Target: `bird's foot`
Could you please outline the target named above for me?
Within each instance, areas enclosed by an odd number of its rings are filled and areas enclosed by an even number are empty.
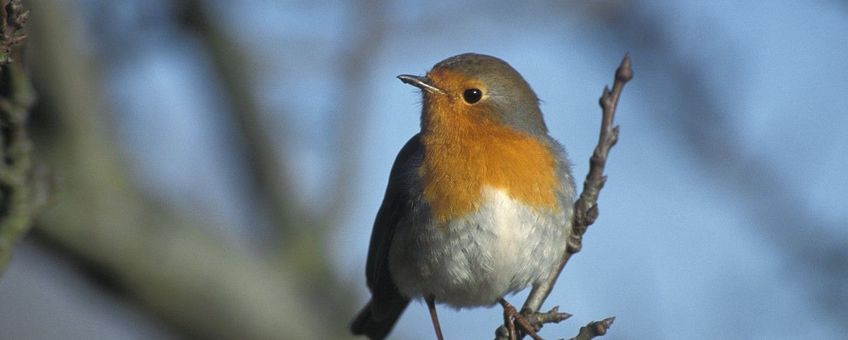
[[[518,333],[520,331],[529,336],[535,340],[544,340],[535,332],[537,331],[536,327],[532,324],[508,302],[502,298],[498,298],[498,302],[504,307],[504,323],[506,326],[509,333],[509,340],[519,340]],[[516,329],[516,324],[517,324],[520,329]]]
[[[532,325],[534,325],[537,332],[541,329],[544,324],[551,323],[558,323],[571,317],[572,315],[568,313],[559,311],[559,306],[556,306],[547,312],[534,312],[527,310],[522,310],[520,314]]]

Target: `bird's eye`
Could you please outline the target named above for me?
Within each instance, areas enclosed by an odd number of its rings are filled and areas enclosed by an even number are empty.
[[[463,92],[463,99],[469,104],[473,104],[479,101],[482,97],[482,91],[478,89],[474,88],[470,88],[472,89],[468,89]]]

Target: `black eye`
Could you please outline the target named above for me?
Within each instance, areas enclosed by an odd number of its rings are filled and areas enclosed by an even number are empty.
[[[482,91],[478,89],[474,88],[470,89],[468,89],[463,92],[463,97],[466,102],[470,104],[473,104],[479,101],[482,97]]]

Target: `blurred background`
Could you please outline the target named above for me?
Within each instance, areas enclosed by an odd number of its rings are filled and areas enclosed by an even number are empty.
[[[396,152],[419,128],[420,92],[394,78],[399,73],[422,74],[445,57],[471,51],[499,56],[520,71],[539,95],[551,133],[569,149],[577,179],[585,176],[601,118],[597,100],[625,52],[632,56],[635,78],[624,91],[617,116],[622,133],[606,167],[609,179],[600,199],[600,219],[587,231],[583,251],[571,260],[544,307],[558,306],[575,316],[559,325],[547,325],[541,334],[550,338],[570,338],[586,322],[616,315],[610,339],[842,339],[848,332],[848,156],[848,5],[843,1],[588,1],[556,2],[458,1],[438,4],[428,1],[174,1],[41,0],[23,2],[31,11],[24,61],[38,96],[29,124],[37,162],[49,168],[54,192],[0,278],[0,339],[349,339],[346,326],[369,297],[363,270],[371,228]],[[488,339],[502,320],[500,308],[455,311],[439,308],[444,334],[451,339]],[[394,329],[393,339],[434,339],[425,305],[413,302]],[[507,299],[520,305],[527,292]]]

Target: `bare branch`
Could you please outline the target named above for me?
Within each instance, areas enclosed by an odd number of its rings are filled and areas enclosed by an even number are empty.
[[[365,128],[370,110],[369,100],[373,95],[368,84],[369,77],[379,56],[380,48],[391,31],[388,1],[382,0],[370,0],[364,2],[358,9],[357,17],[362,19],[350,30],[358,32],[352,40],[342,60],[341,78],[339,86],[343,89],[339,107],[346,111],[339,113],[335,127],[335,143],[337,151],[334,177],[331,181],[327,191],[332,193],[329,199],[328,213],[324,217],[326,226],[336,226],[346,217],[344,209],[345,204],[351,201],[355,182],[349,179],[359,177],[359,161],[363,149],[361,133]]]
[[[29,16],[29,11],[24,9],[20,0],[2,0],[0,3],[0,67],[1,67],[13,61],[11,56],[13,47],[21,44],[28,36],[22,31]]]
[[[571,317],[571,314],[563,312],[559,312],[559,306],[556,306],[547,312],[541,313],[522,313],[524,319],[532,325],[539,325],[551,323],[558,323]],[[508,327],[499,327],[496,331],[496,339],[510,339],[509,324],[504,324]],[[537,327],[537,332],[541,327]]]
[[[35,98],[29,77],[20,62],[12,63],[11,53],[13,47],[20,44],[26,36],[19,32],[23,27],[29,12],[23,10],[19,0],[0,2],[0,68],[0,123],[0,274],[9,261],[14,243],[28,231],[35,213],[45,200],[38,200],[42,196],[38,190],[45,187],[35,183],[41,179],[34,170],[32,156],[32,143],[26,127],[28,117]]]
[[[556,306],[547,312],[543,313],[535,313],[525,316],[526,320],[533,324],[558,323],[567,319],[573,315],[563,312],[559,312],[559,306]]]
[[[582,247],[582,238],[589,225],[593,224],[599,213],[597,205],[598,196],[606,180],[604,171],[609,151],[617,142],[619,131],[618,126],[614,126],[614,117],[617,104],[624,86],[633,76],[629,56],[625,55],[616,73],[612,91],[605,87],[600,102],[603,112],[599,141],[590,160],[590,168],[585,180],[583,189],[578,200],[574,204],[574,210],[572,224],[572,231],[567,248],[558,271],[550,277],[544,291],[536,289],[531,294],[524,306],[524,310],[537,311],[552,288],[554,283],[572,255],[580,251]]]
[[[104,117],[97,73],[90,70],[91,60],[76,52],[74,25],[66,25],[76,17],[76,8],[61,1],[31,1],[34,16],[31,25],[35,53],[31,53],[35,78],[45,99],[39,107],[43,119],[59,122],[61,133],[39,135],[39,141],[44,145],[39,154],[61,171],[65,183],[56,204],[39,216],[38,230],[43,237],[60,246],[68,257],[96,265],[98,269],[116,280],[134,300],[187,338],[260,339],[284,338],[305,339],[336,339],[343,327],[329,328],[322,318],[327,315],[295,284],[299,273],[287,267],[235,246],[224,238],[200,227],[200,222],[171,213],[145,197],[131,181]]]
[[[265,121],[269,112],[264,112],[255,94],[254,74],[248,66],[253,63],[249,54],[230,33],[226,23],[212,13],[207,2],[194,0],[184,2],[181,13],[183,24],[204,43],[217,76],[221,78],[220,82],[230,106],[225,109],[234,123],[234,129],[239,139],[230,144],[245,160],[246,173],[243,177],[252,196],[257,197],[255,219],[249,223],[260,226],[261,217],[266,214],[282,239],[294,239],[292,230],[298,228],[304,211],[295,198],[292,176],[285,165],[285,149],[278,147]]]
[[[634,77],[629,56],[625,55],[616,71],[612,90],[605,86],[599,101],[602,111],[602,120],[599,139],[590,161],[590,168],[585,180],[583,190],[574,205],[574,212],[572,216],[572,230],[567,247],[557,271],[553,272],[544,283],[533,288],[522,309],[522,314],[529,315],[536,314],[544,301],[550,293],[557,279],[572,255],[580,251],[582,247],[582,238],[588,228],[597,218],[599,214],[597,200],[606,180],[604,170],[610,149],[617,143],[620,128],[614,124],[614,118],[617,105],[625,84]],[[553,322],[540,319],[536,326],[540,327],[545,323]],[[504,338],[500,337],[501,329],[496,332],[499,340]]]
[[[749,131],[742,129],[732,117],[748,112],[727,105],[727,99],[710,87],[709,71],[714,59],[687,53],[684,49],[676,48],[673,37],[675,28],[649,7],[633,1],[631,6],[608,6],[610,12],[599,17],[598,25],[613,33],[606,37],[624,45],[637,40],[642,43],[632,45],[646,61],[639,66],[651,73],[659,72],[669,75],[661,84],[675,88],[676,95],[664,97],[672,107],[687,107],[684,111],[661,109],[651,111],[648,117],[669,126],[667,130],[671,142],[688,149],[687,153],[696,155],[697,168],[730,197],[745,197],[729,204],[746,212],[750,223],[741,224],[770,243],[774,256],[786,261],[786,271],[796,273],[792,276],[799,284],[798,291],[808,295],[806,303],[831,317],[826,320],[835,320],[832,324],[848,333],[848,323],[839,321],[848,319],[848,299],[844,289],[844,282],[848,282],[848,238],[836,231],[844,229],[844,218],[831,217],[814,209],[811,197],[789,180],[795,174],[782,174],[775,166],[774,160],[761,152],[766,149],[748,147],[740,136],[749,135]],[[703,47],[718,43],[726,56],[736,55],[741,51],[731,36],[718,34]],[[828,152],[842,152],[843,146],[838,143],[819,143],[815,149],[816,159],[827,158]],[[793,115],[790,108],[774,108],[774,115]],[[789,149],[774,153],[785,159],[793,154]],[[735,78],[723,82],[735,82]],[[732,69],[733,65],[723,65]]]
[[[600,321],[593,321],[586,325],[581,328],[577,336],[570,338],[570,340],[587,340],[592,339],[596,337],[605,335],[607,331],[611,326],[616,318],[614,317],[610,317]]]
[[[585,181],[583,190],[579,198],[574,205],[574,214],[571,237],[569,241],[567,253],[572,254],[579,252],[582,247],[582,237],[590,225],[594,223],[599,214],[597,205],[597,201],[600,191],[605,183],[606,179],[604,171],[609,151],[617,142],[620,128],[613,122],[617,104],[624,86],[633,76],[629,55],[625,56],[616,72],[615,79],[612,91],[605,87],[599,102],[603,110],[603,116],[598,145],[596,147],[590,160],[590,169]]]

